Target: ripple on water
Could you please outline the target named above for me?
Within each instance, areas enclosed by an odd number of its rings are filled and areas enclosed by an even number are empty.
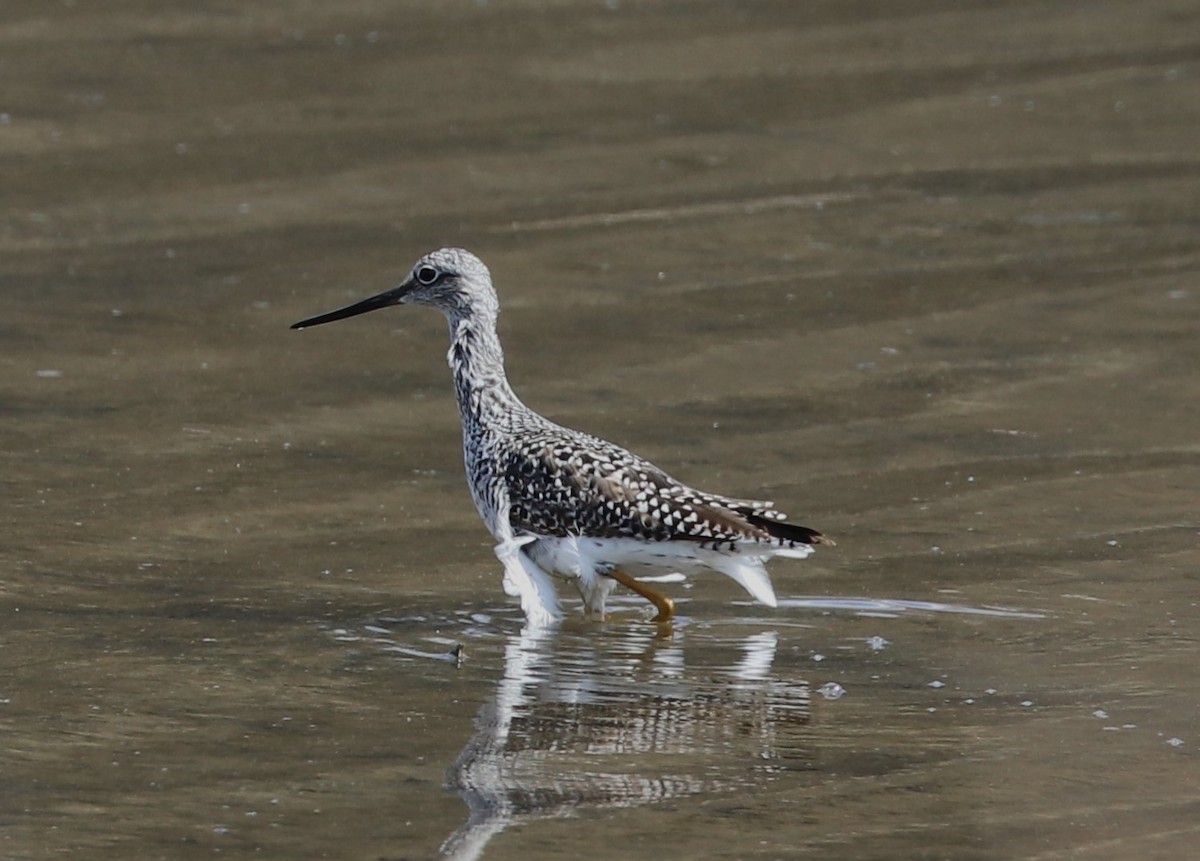
[[[779,599],[778,608],[797,609],[840,610],[853,612],[859,615],[886,618],[895,618],[906,613],[920,612],[1030,619],[1046,618],[1046,613],[1010,608],[986,606],[977,607],[936,602],[898,599],[859,597],[799,597]]]

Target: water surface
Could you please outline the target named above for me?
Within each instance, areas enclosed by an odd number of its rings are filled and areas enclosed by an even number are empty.
[[[0,327],[6,527],[0,553],[0,854],[7,858],[548,858],[584,850],[593,858],[1182,858],[1199,834],[1197,625],[1200,360],[1197,216],[1200,50],[1193,4],[689,4],[686,18],[667,3],[363,3],[263,8],[7,3],[0,15],[3,318]],[[299,333],[288,324],[393,285],[419,253],[444,244],[467,245],[491,264],[504,304],[502,331],[517,392],[554,419],[625,443],[688,482],[734,495],[765,497],[839,542],[808,560],[774,565],[780,608],[762,608],[718,575],[669,586],[682,617],[664,631],[626,597],[604,627],[571,619],[556,633],[525,630],[465,490],[441,318],[404,308]]]

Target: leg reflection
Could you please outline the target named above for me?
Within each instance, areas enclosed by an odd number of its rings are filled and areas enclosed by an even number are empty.
[[[468,821],[443,844],[443,856],[463,861],[480,858],[490,840],[514,823],[561,816],[576,810],[631,807],[687,796],[757,788],[790,768],[805,768],[812,760],[807,748],[808,686],[803,680],[776,678],[771,669],[778,638],[773,631],[732,638],[708,633],[690,636],[698,641],[685,653],[683,636],[663,640],[652,627],[636,626],[604,634],[528,628],[506,642],[504,673],[491,700],[480,710],[474,735],[448,773],[448,784],[460,794],[470,811]],[[722,655],[721,664],[705,664],[704,656]],[[731,647],[741,652],[739,659],[727,665]]]

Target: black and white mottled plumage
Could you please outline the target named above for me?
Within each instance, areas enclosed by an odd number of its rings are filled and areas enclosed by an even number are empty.
[[[440,309],[450,322],[451,347],[448,354],[462,420],[465,463],[472,496],[484,522],[500,543],[496,553],[506,566],[505,589],[519,597],[531,622],[548,622],[562,616],[548,574],[576,581],[588,613],[603,615],[605,599],[615,585],[618,570],[635,573],[691,572],[707,568],[726,573],[762,603],[775,606],[775,596],[763,563],[774,555],[805,558],[816,544],[831,543],[815,530],[787,523],[771,502],[733,499],[692,489],[643,459],[614,444],[556,424],[523,405],[512,390],[506,377],[496,324],[500,306],[487,267],[469,251],[446,248],[423,256],[399,286],[362,302],[295,324],[297,329],[396,304],[424,304]]]

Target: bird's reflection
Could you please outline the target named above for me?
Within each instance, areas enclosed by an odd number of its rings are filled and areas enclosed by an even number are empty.
[[[568,815],[581,810],[635,806],[698,793],[712,793],[764,784],[787,769],[806,765],[803,734],[809,713],[808,683],[771,677],[779,639],[773,630],[736,638],[704,637],[703,648],[685,656],[686,635],[660,638],[652,625],[599,636],[573,636],[562,631],[528,628],[509,638],[504,648],[504,672],[491,699],[476,717],[476,732],[449,771],[449,782],[469,807],[469,820],[442,845],[443,856],[455,859],[479,859],[490,839],[515,822]]]

